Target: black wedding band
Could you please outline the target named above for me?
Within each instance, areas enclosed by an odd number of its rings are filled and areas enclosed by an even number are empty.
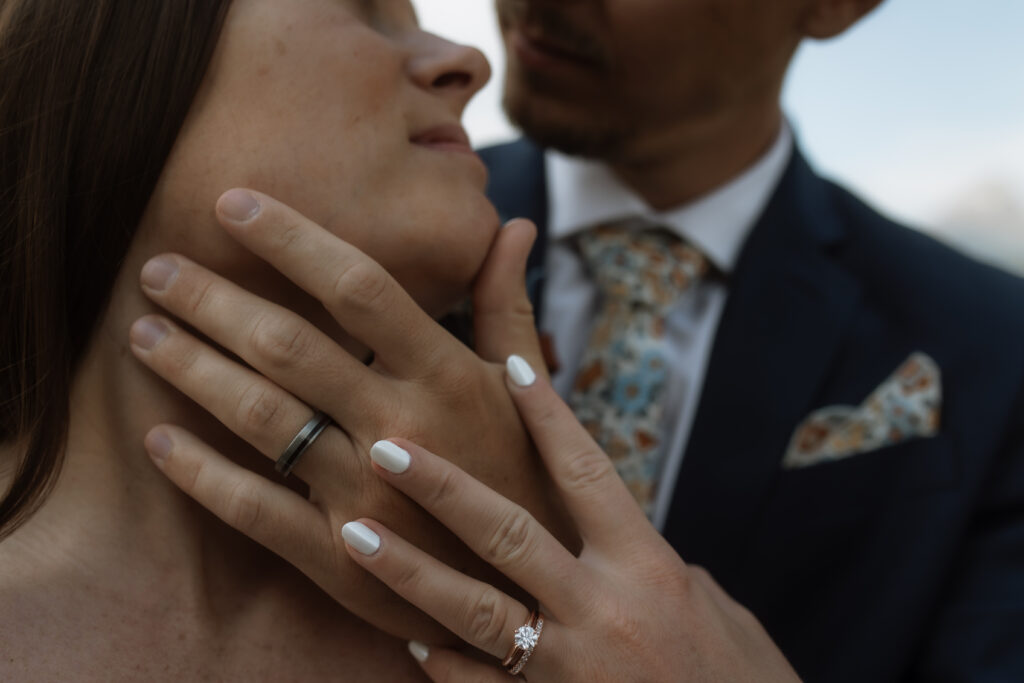
[[[302,456],[332,421],[330,417],[321,411],[317,411],[309,421],[302,427],[276,462],[274,468],[286,478]]]

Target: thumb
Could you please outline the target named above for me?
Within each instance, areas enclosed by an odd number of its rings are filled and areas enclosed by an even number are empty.
[[[516,354],[524,357],[535,368],[546,368],[536,327],[533,308],[528,296],[526,285],[526,263],[537,234],[535,224],[525,219],[518,219],[508,223],[498,234],[474,285],[473,299],[474,332],[476,352],[482,359],[503,364],[509,355]]]

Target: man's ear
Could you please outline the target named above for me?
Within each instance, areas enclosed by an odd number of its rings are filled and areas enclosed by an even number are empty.
[[[879,5],[883,0],[809,0],[806,10],[801,22],[801,29],[804,36],[817,39],[826,39],[839,35]]]

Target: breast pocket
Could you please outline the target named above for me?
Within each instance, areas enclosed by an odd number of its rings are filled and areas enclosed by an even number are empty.
[[[842,459],[801,468],[781,471],[770,499],[769,512],[784,517],[801,517],[810,516],[823,518],[859,516],[870,512],[894,497],[918,496],[954,486],[959,476],[951,440],[946,434],[934,437],[915,439]]]
[[[779,559],[778,571],[814,573],[826,566],[855,566],[854,558],[881,541],[899,526],[915,523],[904,514],[909,503],[920,512],[929,507],[930,497],[955,487],[960,478],[953,445],[948,436],[940,436],[909,441],[845,459],[797,469],[780,471],[774,488],[766,503],[752,550],[755,557],[775,557]]]

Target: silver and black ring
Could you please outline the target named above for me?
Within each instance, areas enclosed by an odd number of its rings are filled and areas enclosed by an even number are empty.
[[[288,476],[301,457],[332,422],[331,417],[320,411],[316,411],[312,418],[302,427],[275,463],[275,469],[284,476]]]

